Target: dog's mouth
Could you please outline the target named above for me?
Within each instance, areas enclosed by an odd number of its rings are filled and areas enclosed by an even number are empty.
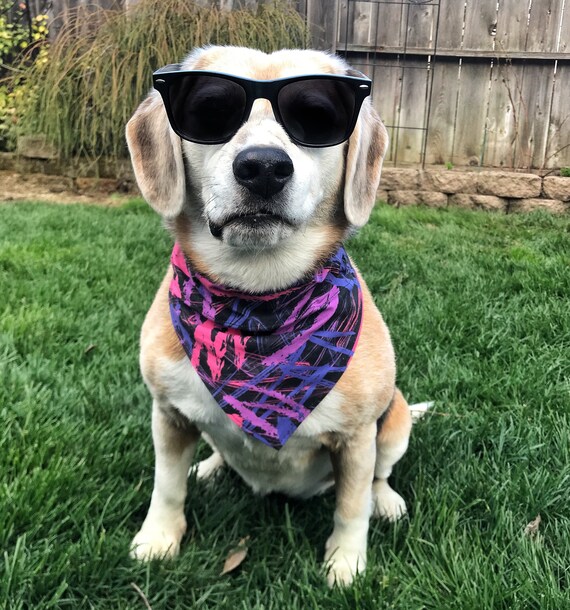
[[[228,229],[231,232],[245,232],[249,234],[256,233],[262,234],[276,229],[281,225],[292,227],[292,223],[284,217],[272,211],[265,209],[261,209],[253,212],[238,213],[227,217],[220,223],[216,223],[210,220],[208,222],[209,229],[212,235],[217,239],[223,240],[224,234],[224,230]]]

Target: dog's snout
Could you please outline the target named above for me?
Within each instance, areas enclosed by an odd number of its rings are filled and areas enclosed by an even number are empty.
[[[287,153],[281,149],[270,147],[250,147],[240,152],[235,158],[233,164],[233,173],[238,182],[252,192],[266,199],[271,197],[281,191],[294,172],[293,162]]]

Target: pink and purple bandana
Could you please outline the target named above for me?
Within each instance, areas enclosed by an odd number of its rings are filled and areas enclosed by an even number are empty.
[[[171,317],[179,339],[194,368],[218,404],[230,419],[249,435],[276,449],[281,448],[302,422],[332,389],[346,369],[356,347],[362,319],[362,293],[356,274],[344,249],[340,248],[309,281],[279,292],[257,295],[243,293],[214,284],[205,277],[190,269],[179,245],[175,244],[171,259],[174,272],[169,294]]]

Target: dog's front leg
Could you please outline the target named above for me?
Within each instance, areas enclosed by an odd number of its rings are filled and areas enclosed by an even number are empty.
[[[338,449],[331,452],[335,476],[336,496],[336,508],[334,516],[334,529],[326,544],[325,565],[328,571],[327,577],[329,585],[347,585],[351,583],[355,574],[364,570],[366,565],[367,536],[371,511],[371,493],[376,453],[376,424],[361,429],[358,434],[343,442]]]
[[[154,487],[147,516],[140,530],[132,541],[131,554],[135,559],[148,560],[153,558],[172,557],[178,555],[181,539],[186,530],[186,521],[184,513],[184,506],[187,490],[187,476],[199,436],[198,430],[186,421],[171,418],[163,407],[154,400],[152,418],[152,431],[155,454],[155,468]]]

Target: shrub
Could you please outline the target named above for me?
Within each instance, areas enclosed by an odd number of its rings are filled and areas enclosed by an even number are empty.
[[[119,158],[126,156],[124,126],[145,93],[150,88],[152,71],[163,65],[181,60],[191,48],[209,43],[251,46],[269,51],[285,47],[305,47],[307,43],[307,30],[303,19],[288,2],[262,4],[254,10],[223,11],[216,8],[199,6],[187,0],[142,0],[127,12],[90,9],[89,15],[79,12],[64,27],[51,47],[49,61],[41,64],[37,62],[25,71],[26,84],[34,89],[34,94],[17,117],[20,132],[44,134],[58,149],[62,157],[83,156],[94,159],[104,155]]]
[[[0,0],[0,77],[10,73],[10,77],[0,79],[0,150],[10,150],[15,147],[17,115],[33,96],[33,90],[24,81],[21,70],[25,65],[31,62],[43,63],[47,62],[47,41],[48,31],[47,24],[48,16],[42,13],[32,17],[29,11],[29,7],[21,2],[17,7],[12,0]],[[14,64],[20,64],[19,69],[14,70]],[[8,19],[9,12],[12,18]],[[20,60],[24,56],[24,61]]]

